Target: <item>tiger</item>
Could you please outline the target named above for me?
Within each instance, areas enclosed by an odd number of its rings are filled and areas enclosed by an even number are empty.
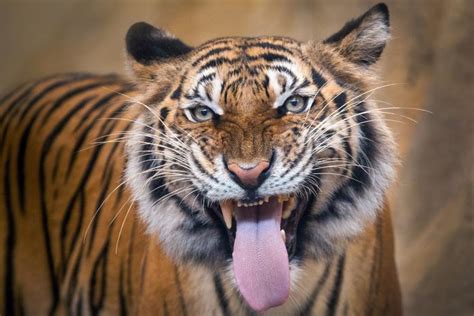
[[[0,104],[0,211],[0,315],[401,315],[401,297],[394,257],[393,234],[387,192],[394,176],[397,159],[395,142],[380,109],[371,97],[377,78],[374,67],[390,36],[389,10],[382,2],[346,24],[339,31],[324,40],[303,42],[283,36],[223,37],[192,47],[167,32],[141,21],[131,26],[125,38],[128,76],[64,73],[25,84],[2,98]]]

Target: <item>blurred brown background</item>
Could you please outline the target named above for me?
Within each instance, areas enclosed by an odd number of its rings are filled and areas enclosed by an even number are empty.
[[[399,144],[401,160],[398,179],[391,192],[396,238],[397,259],[404,298],[404,307],[407,315],[474,315],[474,205],[473,201],[474,159],[474,0],[433,1],[406,1],[387,1],[391,12],[393,37],[378,66],[384,83],[396,85],[380,90],[376,97],[402,109],[398,113],[418,120],[417,125],[403,118],[403,124],[391,123]],[[322,39],[339,29],[345,21],[362,13],[377,2],[368,0],[348,1],[307,0],[294,2],[260,1],[59,1],[0,1],[0,95],[22,82],[56,72],[82,71],[124,73],[124,35],[131,23],[142,20],[167,29],[190,44],[197,44],[210,38],[231,35],[287,35],[301,40]],[[420,108],[433,112],[429,114],[407,108]]]

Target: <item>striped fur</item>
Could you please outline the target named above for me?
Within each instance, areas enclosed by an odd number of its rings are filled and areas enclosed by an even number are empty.
[[[218,206],[220,201],[246,199],[248,194],[226,172],[226,159],[250,164],[257,158],[272,160],[271,173],[254,194],[263,196],[294,193],[302,210],[287,241],[292,281],[290,298],[285,304],[268,311],[265,315],[400,315],[400,297],[394,260],[390,215],[384,196],[393,175],[394,148],[391,136],[376,105],[369,97],[373,74],[370,66],[380,55],[388,37],[388,13],[385,5],[378,5],[322,43],[302,43],[284,37],[222,38],[191,48],[164,32],[144,24],[134,25],[126,38],[132,82],[112,75],[70,74],[49,77],[23,86],[4,97],[0,105],[0,197],[0,314],[62,314],[245,315],[254,314],[238,293],[232,273],[232,232],[225,228]],[[285,101],[294,94],[305,96],[306,103],[304,112],[292,114],[281,108]],[[196,106],[205,106],[214,112],[213,120],[197,123],[191,113]]]

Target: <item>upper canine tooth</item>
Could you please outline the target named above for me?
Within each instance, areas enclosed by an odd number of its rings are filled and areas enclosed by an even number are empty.
[[[283,242],[286,242],[286,234],[284,230],[283,229],[280,231]]]
[[[233,205],[232,201],[227,200],[220,203],[222,213],[225,224],[228,229],[231,229],[232,227],[232,217]]]

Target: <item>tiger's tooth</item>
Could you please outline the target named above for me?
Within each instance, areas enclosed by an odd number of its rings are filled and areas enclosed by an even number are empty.
[[[286,194],[282,195],[279,195],[278,198],[278,202],[280,203],[285,202],[289,200],[289,196]]]
[[[283,219],[288,219],[290,216],[292,212],[292,208],[287,206],[283,211],[282,216]]]
[[[282,242],[286,242],[286,234],[284,230],[282,229],[280,232],[282,240],[284,241]]]
[[[238,200],[237,205],[238,207],[242,207],[242,203],[239,201]]]
[[[263,205],[264,202],[262,200],[258,202],[259,205]]]
[[[233,205],[232,201],[229,201],[227,200],[220,203],[222,213],[225,224],[228,229],[231,229],[232,227],[232,217]]]
[[[290,218],[289,217],[296,206],[296,198],[292,197],[290,199],[283,204],[283,208],[282,217],[284,219]]]

